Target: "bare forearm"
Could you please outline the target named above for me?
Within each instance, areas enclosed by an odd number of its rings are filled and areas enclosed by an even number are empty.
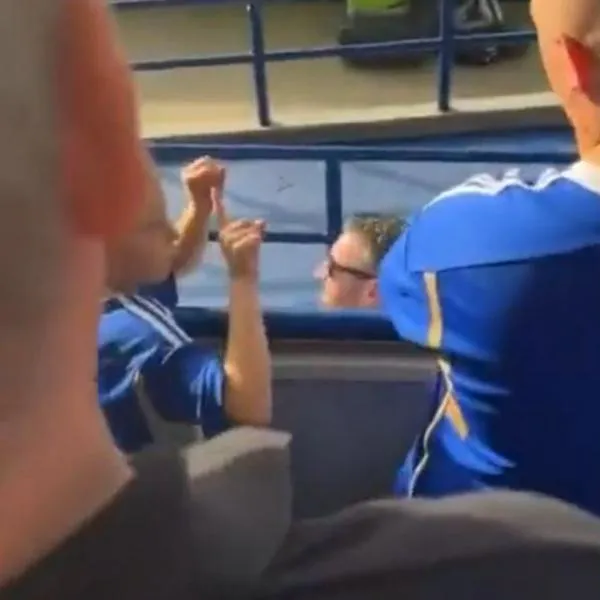
[[[192,202],[188,202],[176,225],[176,229],[178,233],[178,237],[175,243],[176,248],[173,267],[174,274],[182,274],[189,270],[193,264],[200,261],[204,252],[207,241],[207,233],[209,218],[209,212],[201,210]]]
[[[225,357],[225,370],[227,379],[225,400],[227,413],[235,422],[256,425],[265,425],[270,423],[272,406],[271,377],[271,362],[267,338],[262,315],[257,284],[253,280],[233,279],[230,284],[229,322],[227,345]]]

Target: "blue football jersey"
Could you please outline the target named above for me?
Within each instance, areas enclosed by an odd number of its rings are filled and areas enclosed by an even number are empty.
[[[172,309],[178,304],[179,300],[176,278],[174,274],[171,274],[168,279],[161,283],[142,286],[138,291],[138,295],[155,299],[165,306]]]
[[[166,280],[157,284],[153,284],[141,286],[136,295],[157,300],[163,305],[171,309],[175,308],[179,301],[176,278],[172,273]],[[110,296],[104,300],[103,312],[107,313],[119,308],[123,307],[117,296]]]
[[[435,405],[430,422],[414,446],[398,476],[396,491],[410,495],[434,496],[499,487],[532,490],[559,497],[600,515],[600,488],[596,475],[600,462],[600,404],[595,395],[600,385],[600,168],[581,162],[563,172],[545,173],[538,181],[526,184],[513,174],[500,180],[481,175],[441,195],[413,216],[407,229],[382,262],[379,280],[382,303],[401,337],[435,351],[440,361]]]
[[[99,400],[117,444],[125,452],[135,452],[155,440],[150,416],[154,414],[168,422],[199,424],[206,438],[218,434],[229,426],[223,406],[224,383],[225,379],[221,358],[211,349],[205,348],[194,342],[177,324],[169,307],[149,295],[114,296],[109,310],[102,316],[99,327],[98,356],[98,386]]]

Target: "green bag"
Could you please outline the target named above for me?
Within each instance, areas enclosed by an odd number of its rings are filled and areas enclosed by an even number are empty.
[[[385,13],[399,15],[407,13],[410,8],[411,0],[347,0],[347,12],[348,16],[358,14],[378,14]]]

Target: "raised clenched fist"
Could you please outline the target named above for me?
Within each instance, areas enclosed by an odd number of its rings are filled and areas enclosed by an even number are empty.
[[[212,208],[212,198],[213,190],[220,196],[222,196],[226,172],[224,166],[209,157],[203,157],[194,161],[182,169],[181,176],[184,185],[188,192],[191,201],[195,203],[197,208],[210,212]]]

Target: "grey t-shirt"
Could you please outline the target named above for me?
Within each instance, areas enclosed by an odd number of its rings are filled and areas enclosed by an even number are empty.
[[[167,600],[251,599],[256,600],[380,600],[395,599],[529,600],[538,597],[548,600],[596,600],[600,593],[600,521],[562,503],[534,495],[493,492],[438,500],[388,500],[360,504],[332,516],[308,521],[292,522],[288,443],[289,435],[239,428],[185,453],[146,453],[134,459],[138,477],[103,512],[11,586],[0,592],[0,599],[37,600],[70,599]]]

